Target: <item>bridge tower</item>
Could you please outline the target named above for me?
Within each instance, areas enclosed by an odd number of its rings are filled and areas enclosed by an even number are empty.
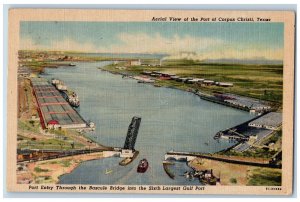
[[[129,150],[133,150],[134,152],[134,148],[136,141],[136,139],[138,134],[139,126],[140,128],[141,118],[139,117],[133,117],[130,125],[129,125],[127,134],[124,146],[124,149]]]

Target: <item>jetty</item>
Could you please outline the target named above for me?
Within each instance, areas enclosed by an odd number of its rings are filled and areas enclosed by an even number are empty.
[[[245,165],[255,166],[264,167],[279,168],[282,166],[274,164],[271,158],[250,158],[244,157],[228,156],[216,154],[209,154],[194,152],[180,152],[170,151],[165,154],[165,160],[174,159],[174,160],[185,161],[189,162],[190,161],[195,159],[196,158],[201,158],[214,160],[229,163]]]

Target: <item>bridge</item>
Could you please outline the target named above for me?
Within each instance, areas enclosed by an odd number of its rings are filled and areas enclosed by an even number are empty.
[[[168,160],[173,159],[177,161],[187,161],[187,162],[192,160],[198,157],[195,156],[192,156],[188,154],[183,154],[185,153],[180,154],[176,152],[176,153],[167,152],[165,155],[165,160]]]
[[[126,165],[133,161],[139,152],[134,149],[135,144],[138,133],[139,128],[141,121],[141,117],[133,117],[130,125],[129,126],[124,147],[125,148],[115,148],[107,147],[88,149],[78,149],[65,150],[53,149],[17,149],[17,163],[26,162],[31,162],[47,160],[65,157],[77,155],[84,154],[99,152],[103,152],[103,157],[123,157],[130,160],[126,162],[125,166]]]
[[[128,128],[128,130],[126,138],[124,145],[124,149],[130,150],[134,150],[134,145],[135,147],[136,140],[138,133],[141,121],[141,118],[139,117],[133,117],[131,122]]]

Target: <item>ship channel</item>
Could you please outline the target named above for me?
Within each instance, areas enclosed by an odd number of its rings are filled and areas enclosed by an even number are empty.
[[[81,62],[72,67],[62,67],[55,69],[47,68],[41,76],[49,80],[55,78],[62,80],[76,92],[80,99],[80,106],[77,110],[84,119],[93,121],[96,126],[96,130],[87,134],[93,140],[105,146],[118,147],[123,147],[129,123],[132,117],[137,116],[142,118],[138,136],[136,142],[135,149],[139,151],[137,158],[127,166],[119,166],[120,158],[113,157],[84,162],[70,173],[61,176],[59,184],[101,184],[144,185],[199,185],[199,181],[190,181],[181,176],[173,180],[165,173],[162,163],[166,152],[173,150],[178,151],[213,153],[228,148],[235,143],[220,139],[216,142],[213,138],[217,132],[254,118],[248,112],[236,109],[206,101],[191,93],[175,89],[161,87],[157,88],[152,85],[136,83],[138,81],[128,78],[122,78],[122,76],[99,70],[98,68],[112,63],[106,60],[105,62]],[[140,160],[146,158],[150,164],[146,173],[137,173],[136,169]],[[177,162],[175,166],[177,175],[181,175],[190,168],[183,162]]]

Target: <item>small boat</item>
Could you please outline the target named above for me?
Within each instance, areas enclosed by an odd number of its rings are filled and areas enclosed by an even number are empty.
[[[105,174],[107,175],[112,173],[114,171],[106,169]]]
[[[137,168],[137,172],[141,173],[145,173],[147,171],[149,164],[147,160],[146,159],[142,159],[139,163],[139,164]]]
[[[69,66],[76,66],[76,64],[72,63],[70,63]]]

